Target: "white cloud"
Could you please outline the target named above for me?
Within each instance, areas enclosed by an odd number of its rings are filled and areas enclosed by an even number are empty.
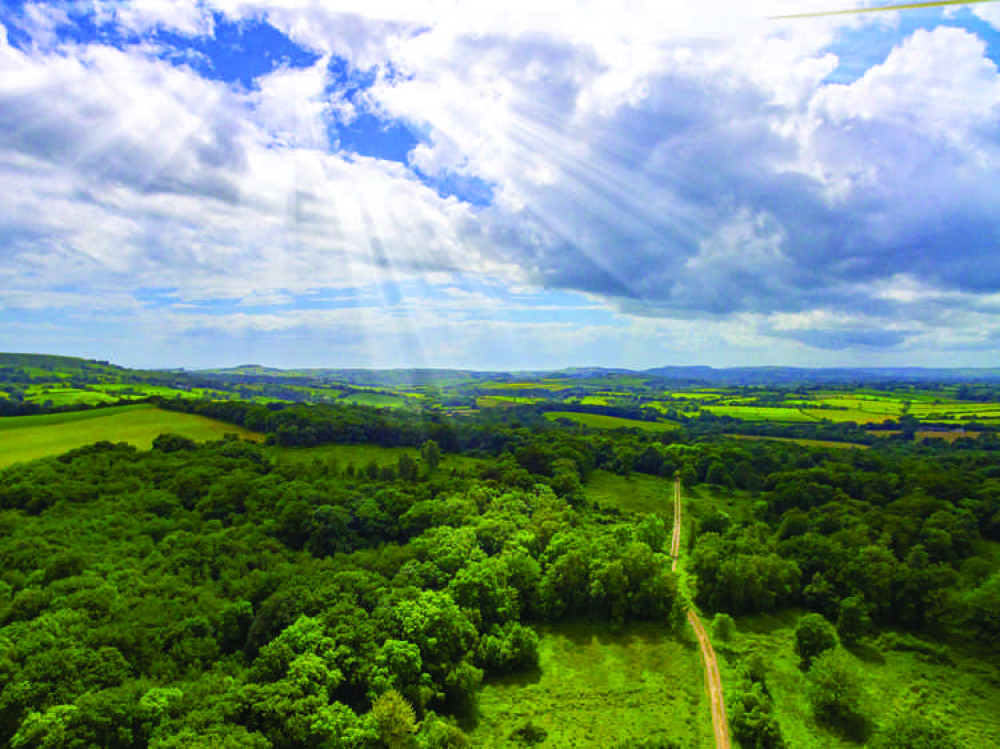
[[[407,309],[391,323],[438,330],[446,319],[470,332],[460,345],[432,335],[434,350],[474,343],[476,335],[557,336],[586,348],[586,336],[607,341],[612,333],[584,327],[520,328],[469,317],[491,305],[490,297],[448,294],[449,304],[399,300],[399,287],[418,278],[441,287],[466,272],[508,283],[584,292],[628,312],[607,328],[643,330],[656,340],[704,351],[710,341],[751,348],[782,338],[788,347],[900,347],[909,340],[942,342],[953,325],[974,342],[971,324],[992,330],[982,300],[1000,292],[998,138],[1000,79],[981,39],[960,29],[919,30],[849,86],[824,83],[839,61],[827,49],[842,28],[886,23],[874,18],[765,22],[766,15],[828,8],[826,2],[741,4],[515,2],[499,6],[456,2],[252,2],[209,0],[175,7],[154,2],[106,5],[109,17],[139,34],[157,27],[192,35],[211,33],[211,11],[236,19],[264,19],[322,55],[310,68],[278,67],[245,92],[154,57],[151,48],[59,44],[52,36],[61,18],[36,23],[40,43],[26,52],[11,47],[0,30],[0,176],[11,197],[0,205],[0,229],[10,238],[0,257],[0,305],[25,308],[31,293],[65,307],[85,301],[60,289],[74,285],[125,306],[146,288],[171,289],[178,304],[213,299],[279,305],[310,289],[361,289],[381,295],[381,307]],[[332,116],[349,121],[356,105],[425,134],[407,165],[331,152],[325,131]],[[351,311],[179,316],[172,322],[244,336],[331,326],[347,331],[352,313],[374,329],[388,319],[361,307]],[[495,187],[493,204],[480,210],[421,184],[414,169],[426,175],[476,177]],[[373,71],[376,84],[351,103],[329,91],[329,56],[346,57],[351,71]],[[945,298],[968,314],[945,310]]]
[[[133,0],[127,3],[115,3],[107,9],[113,13],[118,24],[133,32],[142,33],[155,29],[161,29],[189,36],[211,35],[213,31],[213,23],[211,15],[202,0]]]

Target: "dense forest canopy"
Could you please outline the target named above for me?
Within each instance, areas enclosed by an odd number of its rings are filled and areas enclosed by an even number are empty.
[[[13,746],[210,747],[462,746],[465,739],[456,721],[485,678],[538,665],[537,624],[584,617],[616,627],[633,620],[652,620],[680,633],[688,594],[703,611],[737,615],[800,606],[814,612],[846,644],[889,629],[960,640],[994,652],[1000,641],[1000,573],[991,545],[1000,540],[1000,468],[992,451],[937,443],[888,442],[877,450],[814,448],[781,441],[738,441],[696,431],[618,434],[499,419],[461,422],[366,407],[265,405],[179,401],[172,403],[271,434],[268,442],[285,446],[336,442],[418,447],[391,463],[342,464],[329,460],[277,461],[273,448],[232,438],[201,445],[178,435],[161,435],[148,452],[108,441],[5,470],[0,477],[0,743]],[[636,515],[587,500],[583,486],[593,471],[681,478],[685,486],[711,485],[746,498],[746,514],[702,513],[689,537],[689,571],[675,574],[664,551],[670,527],[660,514]],[[768,736],[767,695],[751,697],[739,701],[743,735]],[[442,456],[458,451],[479,459],[463,469],[443,469]]]

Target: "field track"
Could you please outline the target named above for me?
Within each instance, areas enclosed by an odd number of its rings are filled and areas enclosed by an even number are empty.
[[[672,566],[672,571],[676,571],[677,562],[680,549],[681,519],[680,482],[680,478],[675,478],[674,491],[674,520],[671,546]]]
[[[699,642],[704,662],[706,687],[710,700],[716,749],[731,749],[721,677],[715,653],[707,633],[695,610],[691,607],[686,614]],[[674,521],[671,550],[672,568],[675,571],[680,550],[681,508],[681,498],[680,479],[675,477],[674,492]]]

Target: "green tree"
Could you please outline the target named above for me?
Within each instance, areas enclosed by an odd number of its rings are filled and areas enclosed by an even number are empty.
[[[430,473],[434,473],[440,462],[441,458],[441,454],[439,446],[436,441],[428,439],[423,445],[421,449],[421,455],[424,461],[427,465]]]
[[[720,612],[715,614],[712,624],[712,628],[714,637],[723,642],[728,642],[732,637],[735,631],[735,623],[732,617],[728,614]]]
[[[869,730],[869,721],[864,709],[866,698],[862,671],[842,648],[834,648],[820,654],[813,663],[809,671],[809,699],[818,722],[822,723],[856,741],[863,741]]]
[[[840,604],[840,610],[836,625],[836,630],[840,640],[846,644],[852,644],[871,631],[872,623],[862,596],[852,596],[842,600]]]
[[[416,722],[413,708],[396,690],[389,690],[378,697],[373,704],[371,713],[377,728],[379,738],[387,749],[401,749],[414,746],[414,740],[413,735],[416,729]]]
[[[809,667],[813,660],[822,653],[835,647],[837,643],[836,633],[832,625],[821,615],[814,613],[808,613],[801,618],[795,632],[795,648],[804,667]]]

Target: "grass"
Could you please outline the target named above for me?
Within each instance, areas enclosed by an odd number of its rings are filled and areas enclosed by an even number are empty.
[[[523,405],[536,403],[545,400],[544,398],[527,396],[488,396],[476,396],[476,403],[477,407],[482,408],[507,407],[517,405]]]
[[[868,697],[865,703],[876,725],[882,723],[896,711],[913,704],[946,726],[961,747],[974,748],[1000,745],[1000,701],[997,690],[1000,674],[993,658],[984,658],[985,653],[963,652],[951,648],[954,664],[934,664],[916,653],[891,650],[880,651],[869,642],[852,650],[852,655],[865,674]],[[776,714],[787,746],[805,749],[858,747],[816,723],[807,700],[808,676],[799,669],[799,660],[794,651],[794,629],[801,612],[786,610],[773,615],[737,617],[737,635],[729,646],[714,643],[725,659],[721,666],[730,705],[740,680],[744,656],[754,650],[764,654],[768,665],[767,683],[774,700]]]
[[[550,420],[565,419],[593,428],[606,429],[618,429],[629,428],[655,432],[670,431],[678,428],[678,425],[670,422],[652,422],[598,414],[553,411],[545,413],[545,418]]]
[[[719,416],[730,416],[734,418],[751,421],[774,421],[797,422],[809,422],[816,421],[817,417],[812,416],[797,408],[766,407],[748,406],[704,406],[703,409]],[[835,411],[822,411],[821,413],[839,413]]]
[[[869,445],[855,443],[813,439],[777,437],[757,435],[748,435],[728,434],[724,436],[736,439],[743,440],[764,440],[788,442],[813,447],[822,447],[848,449],[846,448],[868,449]]]
[[[673,480],[639,473],[634,473],[628,478],[602,470],[595,470],[590,473],[584,486],[585,495],[588,500],[632,512],[660,514],[667,522],[672,522],[673,512]]]
[[[342,468],[346,468],[348,464],[353,464],[357,470],[374,461],[378,466],[395,465],[402,454],[408,454],[422,464],[419,448],[388,448],[375,445],[355,444],[334,444],[314,447],[273,447],[269,449],[278,462],[304,462],[316,460],[328,462],[335,462]],[[463,471],[474,471],[482,464],[482,460],[454,454],[442,453],[438,472]]]
[[[529,389],[559,390],[574,386],[571,382],[564,380],[540,380],[536,381],[516,382],[485,382],[480,385],[480,389],[487,390],[497,389],[502,390],[516,390]]]
[[[38,404],[43,404],[50,402],[54,407],[79,404],[95,405],[101,403],[116,402],[118,398],[104,393],[68,387],[46,387],[31,387],[27,392],[26,400]]]
[[[399,408],[408,406],[409,405],[405,397],[397,395],[381,393],[351,393],[342,397],[340,401],[346,403],[379,407]]]
[[[488,748],[521,747],[510,735],[528,722],[546,731],[548,738],[537,746],[546,748],[581,747],[613,747],[630,739],[670,739],[682,747],[705,747],[713,745],[710,711],[704,692],[704,677],[697,647],[674,639],[661,624],[633,624],[619,634],[610,634],[606,624],[570,623],[540,630],[540,668],[536,673],[491,680],[479,690],[477,711],[464,723],[472,746]]]
[[[148,449],[159,434],[167,432],[176,433],[200,441],[218,439],[227,433],[235,433],[247,439],[260,439],[261,435],[250,432],[234,425],[201,416],[162,410],[146,404],[60,414],[50,414],[0,418],[0,467],[62,453],[85,445],[104,440],[115,442],[124,441],[141,449]]]
[[[752,509],[758,498],[754,493],[706,484],[693,485],[682,490],[685,510],[685,519],[693,522],[713,512],[720,512],[728,516],[735,522],[752,522],[754,519]],[[689,532],[686,523],[683,533]]]

